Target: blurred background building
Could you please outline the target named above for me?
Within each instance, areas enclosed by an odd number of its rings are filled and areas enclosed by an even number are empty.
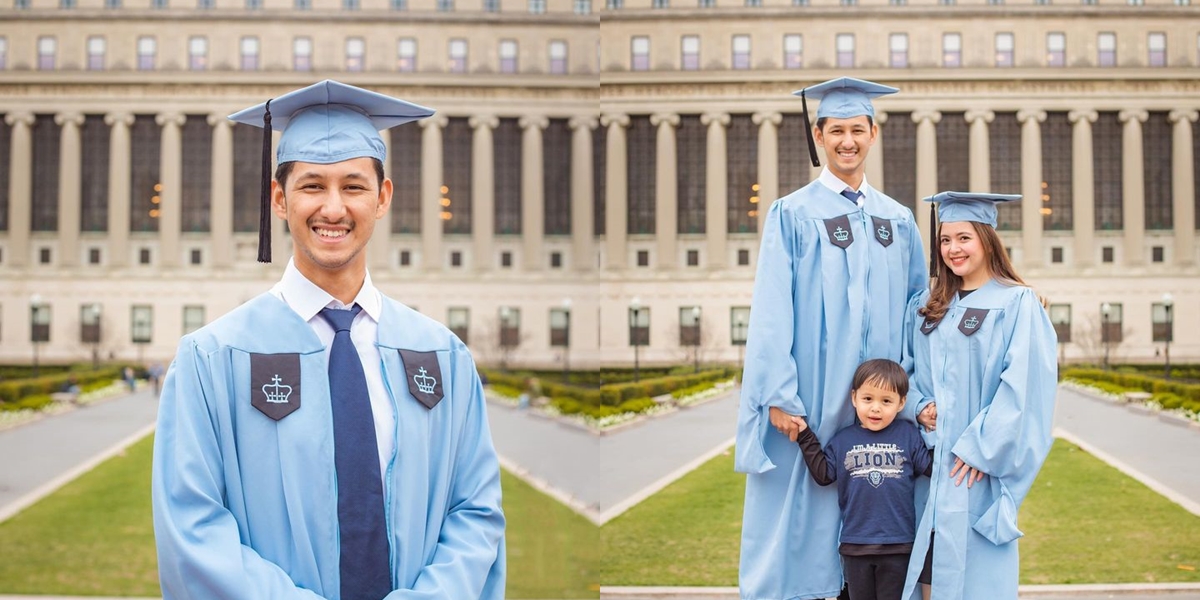
[[[291,251],[278,221],[273,265],[255,263],[261,144],[259,130],[226,121],[228,113],[321,79],[334,78],[437,108],[437,117],[385,132],[396,189],[391,215],[368,249],[372,276],[379,288],[458,331],[484,363],[579,367],[740,359],[749,309],[761,221],[770,202],[813,179],[794,89],[843,74],[898,86],[903,92],[876,102],[882,135],[869,156],[868,181],[929,220],[920,198],[945,189],[1023,193],[1026,201],[1001,210],[1001,233],[1021,273],[1046,296],[1068,360],[1161,360],[1169,338],[1172,360],[1200,360],[1200,263],[1197,176],[1200,169],[1200,10],[1186,0],[1064,3],[986,0],[923,2],[863,0],[609,0],[605,7],[579,0],[14,0],[0,16],[0,363],[61,362],[106,358],[168,360],[181,336],[267,289],[278,277]]]

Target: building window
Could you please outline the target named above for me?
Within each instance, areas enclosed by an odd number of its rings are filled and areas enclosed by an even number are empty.
[[[1047,34],[1046,45],[1047,43],[1047,66],[1054,67],[1061,67],[1065,66],[1065,34],[1060,32],[1052,32]]]
[[[359,0],[343,0],[343,10],[350,11],[355,11],[359,10],[360,6]]]
[[[649,69],[649,58],[650,49],[649,38],[645,36],[634,36],[631,41],[631,70],[636,71],[644,71]]]
[[[943,35],[943,67],[948,67],[953,68],[961,66],[962,48],[962,38],[960,33],[947,33]]]
[[[518,72],[518,43],[514,40],[508,39],[506,40],[501,40],[499,46],[500,68],[500,73],[511,74]]]
[[[550,267],[554,269],[558,269],[562,267],[562,252],[552,252],[550,255]]]
[[[611,10],[618,10],[623,8],[623,0],[606,0],[606,9]]]
[[[308,37],[299,37],[294,39],[293,44],[293,67],[295,71],[302,72],[312,71],[312,40]]]
[[[669,8],[669,0],[652,0],[652,9],[662,9]]]
[[[122,0],[105,0],[105,7],[108,9],[120,9],[122,6]]]
[[[703,124],[699,115],[681,115],[676,131],[676,169],[677,191],[676,215],[677,233],[684,234],[701,234],[705,232],[706,224],[706,191],[707,187],[705,177],[694,175],[705,171],[707,158],[707,126]]]
[[[443,146],[441,156],[436,159],[441,161],[443,181],[440,190],[443,194],[442,227],[443,234],[470,234],[472,230],[472,188],[474,164],[472,158],[474,132],[467,117],[449,117],[443,132]]]
[[[484,0],[483,4],[483,8],[484,12],[495,13],[500,11],[500,4],[499,0]]]
[[[754,124],[750,114],[733,114],[727,127],[726,184],[726,225],[728,233],[752,233],[757,231],[758,190],[759,191],[757,167],[758,159],[758,125]]]
[[[147,344],[152,341],[153,325],[153,307],[149,305],[135,305],[131,307],[131,341],[135,344]]]
[[[550,309],[549,321],[550,329],[550,347],[569,347],[570,342],[569,328],[570,330],[570,300],[566,299],[562,308],[554,308]]]
[[[1114,262],[1114,248],[1111,246],[1103,246],[1102,249],[1102,263],[1110,264]]]
[[[512,252],[508,251],[503,251],[500,255],[500,266],[503,268],[511,268],[512,264]]]
[[[1101,314],[1101,342],[1105,344],[1114,343],[1120,343],[1123,339],[1123,305],[1120,303],[1111,303],[1105,302],[1100,306]]]
[[[49,342],[51,338],[50,334],[52,318],[52,307],[43,300],[38,298],[35,304],[31,305],[31,341],[36,342]]]
[[[1051,247],[1051,262],[1057,264],[1061,264],[1063,261],[1063,247]]]
[[[1070,231],[1073,226],[1073,187],[1072,157],[1073,153],[1072,126],[1065,111],[1048,112],[1046,120],[1042,126],[1042,199],[1043,230]]]
[[[241,38],[240,44],[241,56],[241,70],[246,71],[254,71],[258,70],[259,45],[259,41],[257,37],[249,36]]]
[[[548,45],[550,70],[550,74],[562,75],[567,73],[567,69],[568,47],[566,42],[562,40],[552,40]]]
[[[506,306],[501,306],[498,311],[499,315],[500,329],[499,343],[501,348],[513,348],[519,346],[520,342],[520,309],[516,307]]]
[[[730,317],[731,331],[731,345],[738,346],[743,346],[746,344],[749,320],[750,316],[750,307],[746,306],[731,307]]]
[[[699,55],[700,47],[699,36],[693,35],[686,35],[681,38],[681,70],[698,70],[700,59]]]
[[[17,10],[25,10],[29,8],[30,4],[30,0],[14,0],[14,8]]]
[[[194,36],[189,39],[189,68],[194,71],[204,71],[207,67],[207,57],[208,45],[206,37],[198,36]]]
[[[39,264],[48,265],[52,263],[52,252],[50,248],[43,247],[39,249]]]
[[[191,249],[189,254],[190,264],[198,266],[203,264],[202,255],[202,251],[199,249]]]
[[[0,35],[0,70],[6,69],[7,47],[7,38]]]
[[[294,0],[294,6],[295,10],[302,11],[306,11],[311,10],[311,0]],[[211,2],[214,0],[201,0]]]
[[[809,0],[792,0],[792,6],[801,7],[805,7],[810,5]]]
[[[1014,66],[1014,35],[1010,32],[1002,32],[995,35],[995,67],[1010,67]]]
[[[836,34],[837,66],[840,68],[853,68],[855,61],[855,39],[854,34]]]
[[[732,38],[732,68],[736,70],[744,70],[750,68],[751,60],[751,40],[749,35],[734,35]]]
[[[183,331],[184,335],[192,333],[205,325],[205,307],[201,305],[185,305],[183,308]]]
[[[799,69],[803,67],[803,36],[799,34],[788,34],[784,36],[784,69]]]
[[[152,254],[150,249],[144,247],[139,249],[138,258],[138,263],[141,265],[148,265],[152,264]]]
[[[745,6],[754,8],[762,6],[762,0],[745,0]]]
[[[98,248],[88,248],[88,265],[100,265],[102,261],[101,250]]]
[[[494,233],[500,235],[518,235],[522,233],[522,200],[521,195],[523,163],[522,148],[522,131],[518,118],[501,118],[493,134],[494,151],[493,156],[493,185]]]
[[[469,321],[469,308],[461,307],[449,307],[447,315],[447,327],[464,343],[468,343]]]
[[[390,0],[389,2],[391,10],[397,12],[404,11],[408,11],[408,4],[407,0]]]
[[[626,207],[626,234],[654,234],[656,225],[657,190],[656,185],[657,137],[657,128],[651,121],[649,116],[639,115],[630,117],[627,138],[627,171],[626,192],[628,201]]]
[[[1154,246],[1151,248],[1152,252],[1152,263],[1160,263],[1164,262],[1164,246]]]
[[[1123,126],[1119,119],[1119,112],[1107,111],[1098,113],[1098,118],[1093,127],[1093,162],[1092,166],[1094,193],[1094,229],[1109,231],[1123,229]]]
[[[1048,309],[1049,317],[1055,330],[1058,343],[1061,344],[1070,343],[1071,339],[1071,305],[1067,304],[1051,304]]]
[[[574,0],[574,13],[578,15],[588,15],[592,13],[591,6],[592,8],[591,0]]]
[[[737,256],[737,266],[748,266],[750,263],[750,251],[747,249],[738,249]]]
[[[354,37],[346,39],[346,70],[350,72],[360,72],[364,69],[365,57],[365,43],[363,38]]]
[[[697,347],[701,345],[701,307],[697,306],[690,306],[686,307],[680,307],[680,318],[679,325],[680,333],[679,340],[680,346],[691,347]]]
[[[939,187],[949,190],[969,189],[970,136],[968,123],[963,112],[947,112],[942,113],[941,121],[937,124],[935,136],[938,150],[937,173]]]
[[[1116,34],[1112,32],[1100,32],[1097,37],[1098,57],[1097,62],[1100,67],[1116,67]]]
[[[138,62],[138,70],[154,70],[156,59],[156,39],[153,37],[145,36],[139,38],[137,46]]]
[[[1173,144],[1164,140],[1171,140],[1173,136],[1173,125],[1169,120],[1167,112],[1151,111],[1143,127],[1142,143],[1143,147],[1143,194],[1144,200],[1145,228],[1149,230],[1172,230],[1174,225],[1173,212]]]
[[[686,262],[687,266],[692,267],[699,266],[699,251],[694,249],[689,249],[686,253]]]
[[[1173,319],[1171,315],[1174,303],[1168,294],[1163,297],[1164,302],[1158,302],[1152,303],[1152,342],[1168,342],[1173,341]]]
[[[1148,64],[1152,67],[1163,67],[1167,66],[1166,51],[1166,34],[1161,32],[1153,32],[1148,34]]]
[[[439,12],[454,12],[454,0],[437,0],[436,7]]]
[[[250,11],[254,11],[262,9],[262,0],[245,0],[245,8]]]
[[[857,6],[858,2],[858,0],[839,0],[839,4],[842,6]]]
[[[889,58],[889,65],[893,68],[907,68],[908,64],[908,36],[904,33],[892,33],[889,37],[889,45],[890,49]]]
[[[466,39],[456,38],[449,41],[450,72],[455,73],[465,73],[467,64],[468,50]]]
[[[462,255],[461,251],[452,251],[450,254],[450,261],[451,267],[462,267]]]
[[[43,36],[38,39],[38,68],[41,70],[51,70],[55,69],[56,50],[56,38],[48,36]]]
[[[412,265],[412,254],[410,250],[400,250],[398,256],[398,262],[399,266],[404,267],[408,267]]]
[[[699,8],[713,8],[715,5],[715,0],[698,0],[697,4]]]
[[[544,14],[546,11],[546,0],[528,0],[528,9],[530,14]]]
[[[189,115],[181,129],[181,194],[180,201],[181,217],[180,226],[182,232],[195,233],[205,233],[211,231],[212,199],[212,144],[213,130],[204,115]]]
[[[87,45],[88,58],[87,69],[96,71],[104,70],[105,65],[106,42],[104,37],[98,36],[93,36],[88,38]]]
[[[883,150],[888,159],[884,163],[884,182],[885,192],[898,202],[911,210],[916,209],[916,124],[912,122],[911,113],[898,112],[889,115],[887,126],[887,134],[883,136]],[[800,152],[807,160],[807,147]],[[808,170],[800,160],[796,162],[800,162],[802,170]],[[803,126],[798,133],[803,136]]]
[[[39,198],[57,199],[59,195],[61,171],[60,167],[62,138],[61,133],[62,129],[55,121],[55,116],[51,114],[37,114],[30,131],[31,137],[32,190],[36,190]],[[29,223],[32,231],[54,232],[58,230],[59,212],[58,201],[39,201],[32,203],[30,219]],[[10,144],[12,135],[10,130]]]
[[[541,172],[544,198],[543,207],[543,231],[546,236],[566,236],[571,234],[571,224],[572,216],[571,195],[572,133],[568,119],[556,118],[550,120],[542,135],[543,145]]]
[[[636,254],[636,262],[638,267],[649,267],[649,250],[638,250]]]
[[[1144,0],[1127,0],[1127,4],[1131,6],[1143,6],[1144,4]]]
[[[397,70],[400,72],[415,72],[416,68],[417,50],[417,41],[413,38],[402,38],[398,41],[397,64]]]
[[[639,301],[635,298],[632,302],[629,309],[629,337],[631,346],[648,346],[650,343],[650,308],[640,305]]]

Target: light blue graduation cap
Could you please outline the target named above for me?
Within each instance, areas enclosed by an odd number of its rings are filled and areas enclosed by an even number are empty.
[[[897,93],[900,89],[850,77],[841,77],[801,89],[792,93],[801,97],[803,114],[812,163],[815,168],[820,166],[812,133],[812,127],[807,106],[807,99],[812,98],[820,101],[817,113],[817,119],[829,117],[843,119],[866,115],[874,119],[875,114],[871,98]]]
[[[386,161],[386,150],[379,131],[433,115],[432,109],[364,89],[330,80],[326,80],[230,115],[228,119],[264,129],[262,189],[260,196],[260,225],[259,262],[270,262],[270,217],[269,194],[271,175],[270,147],[272,130],[282,131],[276,157],[278,164],[296,161],[318,164],[330,164],[356,158],[368,157]]]
[[[945,191],[923,199],[925,202],[936,203],[931,205],[931,258],[930,271],[934,271],[933,254],[937,249],[936,239],[937,223],[974,222],[986,224],[994,228],[997,226],[997,204],[1007,202],[1020,200],[1023,196],[1015,194],[1001,194]]]

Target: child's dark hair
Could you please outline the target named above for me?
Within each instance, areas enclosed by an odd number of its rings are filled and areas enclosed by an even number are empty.
[[[873,359],[862,363],[855,371],[852,381],[852,389],[856,390],[869,383],[894,391],[902,398],[906,397],[909,387],[908,377],[904,369],[896,362],[886,359]]]

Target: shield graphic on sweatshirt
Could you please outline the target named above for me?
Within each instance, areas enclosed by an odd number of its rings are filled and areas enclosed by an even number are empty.
[[[874,487],[878,488],[882,483],[884,478],[882,473],[878,471],[871,471],[868,475],[868,480],[870,484]]]

